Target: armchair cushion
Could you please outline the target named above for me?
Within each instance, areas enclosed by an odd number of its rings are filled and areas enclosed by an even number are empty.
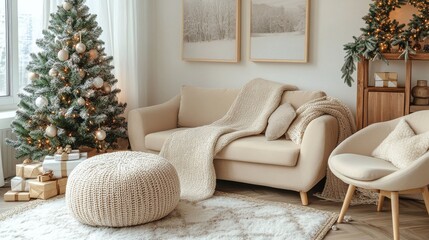
[[[429,132],[424,133],[417,135],[414,132],[408,124],[405,119],[402,119],[397,125],[392,133],[390,133],[386,139],[374,150],[373,155],[376,157],[384,159],[391,162],[394,165],[399,168],[405,168],[409,165],[415,160],[424,154],[428,150],[429,146]]]
[[[329,164],[330,168],[343,175],[349,178],[361,181],[373,181],[386,176],[398,170],[398,168],[393,165],[389,162],[382,159],[361,155],[354,154],[341,154],[333,156],[329,159]]]

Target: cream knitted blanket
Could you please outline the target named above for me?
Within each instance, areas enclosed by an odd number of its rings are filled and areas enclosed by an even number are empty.
[[[282,84],[261,79],[256,79],[251,81],[243,87],[236,99],[224,117],[217,121],[209,125],[176,132],[169,137],[164,144],[161,150],[160,155],[169,160],[176,169],[178,173],[181,187],[181,198],[193,201],[206,199],[212,196],[214,192],[216,184],[216,178],[213,161],[215,155],[231,142],[239,138],[259,134],[266,128],[268,118],[271,114],[278,106],[285,90],[296,90],[296,87]]]
[[[353,115],[348,107],[340,101],[331,97],[321,97],[323,98],[316,99],[305,104],[298,108],[296,112],[298,116],[288,130],[287,135],[293,142],[300,144],[306,128],[311,121],[323,115],[331,115],[337,119],[339,126],[338,144],[357,131]],[[327,170],[327,176],[325,186],[323,192],[316,194],[316,196],[327,200],[339,202],[343,202],[348,186],[331,172],[329,168]],[[376,200],[376,196],[370,191],[358,188],[353,200],[351,204],[365,204],[372,203]]]

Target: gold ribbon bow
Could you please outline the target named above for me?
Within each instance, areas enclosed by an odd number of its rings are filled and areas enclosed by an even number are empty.
[[[63,147],[58,148],[56,152],[56,154],[57,154],[61,155],[65,153],[67,154],[71,153],[72,149],[71,145],[66,145],[63,149]]]
[[[45,182],[51,180],[53,177],[53,171],[51,170],[47,170],[49,171],[46,171],[38,175],[37,180],[40,182]]]

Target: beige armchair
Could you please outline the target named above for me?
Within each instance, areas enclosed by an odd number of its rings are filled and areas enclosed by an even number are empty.
[[[382,142],[395,127],[401,118],[390,121],[373,124],[363,129],[340,144],[332,153],[328,162],[330,168],[333,174],[349,185],[347,193],[339,216],[338,223],[341,223],[348,208],[356,187],[375,190],[379,193],[377,212],[382,210],[384,198],[387,197],[391,199],[392,211],[393,233],[395,240],[399,239],[399,211],[398,198],[399,194],[405,194],[422,193],[428,214],[429,214],[429,194],[427,186],[429,183],[429,151],[415,161],[409,166],[402,169],[398,169],[389,162],[371,156],[372,151]],[[429,111],[420,111],[404,117],[417,135],[418,134],[429,131]]]

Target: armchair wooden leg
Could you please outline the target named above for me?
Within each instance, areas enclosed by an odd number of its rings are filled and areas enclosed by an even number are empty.
[[[355,186],[350,184],[347,191],[342,207],[337,223],[341,223],[344,218],[345,214],[347,211],[351,201],[356,188]]]
[[[393,230],[394,240],[398,240],[400,239],[399,230],[399,196],[398,192],[391,192],[391,200],[392,216]]]
[[[379,194],[378,202],[377,206],[377,210],[378,212],[382,211],[383,206],[384,202],[385,196],[380,193]]]
[[[424,187],[422,190],[422,192],[425,204],[428,214],[429,214],[429,192],[428,187]]]
[[[300,192],[300,196],[302,204],[302,205],[307,206],[308,204],[308,197],[307,192]]]

